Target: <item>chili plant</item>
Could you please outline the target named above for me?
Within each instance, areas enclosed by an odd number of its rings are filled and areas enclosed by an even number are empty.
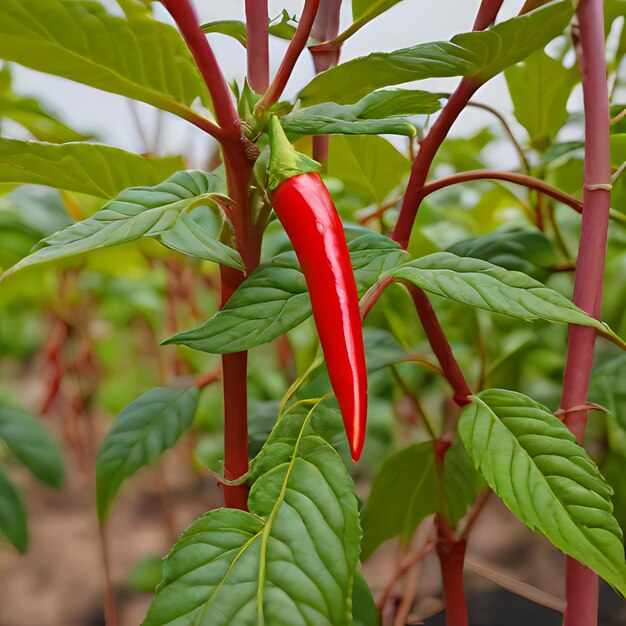
[[[26,238],[1,259],[3,300],[10,304],[29,281],[44,285],[26,306],[46,311],[52,331],[43,351],[47,385],[39,413],[71,406],[66,439],[87,471],[95,464],[97,509],[107,567],[106,523],[122,483],[198,428],[203,395],[220,380],[223,393],[223,462],[207,469],[220,483],[225,507],[209,511],[184,530],[165,559],[145,625],[368,624],[405,616],[393,601],[393,585],[432,550],[440,561],[447,625],[469,624],[463,581],[467,541],[492,492],[528,527],[546,538],[567,557],[565,626],[595,626],[598,613],[598,576],[624,595],[624,422],[623,289],[618,279],[623,264],[626,137],[624,98],[625,7],[623,0],[527,0],[510,19],[499,18],[503,0],[478,1],[472,30],[438,41],[339,62],[345,41],[366,35],[368,25],[400,0],[352,0],[352,23],[341,24],[341,0],[305,0],[299,13],[270,14],[267,0],[245,0],[245,20],[200,21],[191,0],[161,0],[161,9],[145,0],[118,0],[116,9],[90,0],[4,0],[0,5],[0,59],[149,104],[198,128],[218,152],[207,170],[186,170],[183,158],[136,154],[95,143],[55,117],[36,101],[13,93],[8,64],[3,68],[0,116],[20,125],[37,141],[0,137],[0,175],[10,206],[24,204],[18,185],[41,185],[61,190],[61,211],[37,195],[22,212],[5,209],[7,229]],[[163,321],[138,303],[129,345],[140,335],[177,348],[159,348],[149,358],[159,362],[159,383],[121,409],[93,457],[89,451],[97,436],[90,410],[104,367],[95,353],[88,320],[105,314],[107,299],[130,298],[139,285],[116,288],[95,278],[126,264],[129,249],[153,276],[165,276]],[[41,479],[58,488],[63,474],[59,451],[37,420],[9,403],[0,407],[0,438]],[[387,540],[399,540],[406,557],[376,602],[359,568]],[[0,529],[19,550],[26,549],[25,511],[19,490],[4,472],[0,474]],[[228,84],[211,46],[222,36],[232,37],[247,50],[247,74]],[[482,86],[503,72],[518,124],[479,98]],[[496,124],[464,139],[447,137],[458,117],[471,106]],[[291,99],[284,97],[299,58],[310,59],[317,75]],[[253,356],[267,344],[278,349],[281,374],[276,386]],[[458,83],[452,94],[397,85],[456,76]],[[378,469],[361,508],[352,478],[363,479],[357,463]],[[55,218],[39,229],[20,218],[33,206]],[[284,52],[274,76],[269,64],[271,39],[282,39]],[[508,150],[518,161],[512,170],[490,168],[488,162]],[[114,587],[107,580],[107,626],[117,624]],[[64,406],[68,371],[83,381],[73,400]],[[601,306],[607,251],[615,290]],[[247,420],[259,400],[269,401],[269,420]],[[537,368],[537,354],[550,352],[550,367]],[[600,426],[585,430],[591,410]],[[68,341],[84,348],[69,355]]]

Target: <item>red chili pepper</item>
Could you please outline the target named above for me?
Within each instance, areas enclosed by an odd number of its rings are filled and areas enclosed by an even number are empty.
[[[342,223],[327,189],[318,173],[312,170],[319,165],[293,150],[283,132],[278,119],[273,117],[270,122],[270,177],[269,186],[272,205],[293,246],[305,277],[311,300],[314,319],[326,362],[330,381],[341,411],[353,460],[358,461],[363,447],[367,414],[367,376],[358,295]]]

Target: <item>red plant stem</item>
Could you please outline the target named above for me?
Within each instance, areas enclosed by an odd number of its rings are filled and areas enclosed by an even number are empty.
[[[273,81],[263,97],[257,104],[255,108],[256,113],[259,114],[265,111],[279,99],[290,77],[294,67],[308,40],[317,12],[321,0],[305,0],[303,11],[295,34],[289,45],[282,62]]]
[[[428,134],[421,144],[416,158],[414,162],[398,220],[392,235],[392,239],[398,242],[403,248],[407,248],[415,219],[423,197],[423,189],[433,161],[440,147],[457,118],[481,84],[475,79],[471,77],[463,79],[448,101]]]
[[[609,105],[606,70],[603,10],[603,0],[582,0],[577,10],[580,27],[581,67],[585,114],[585,161],[582,224],[575,276],[573,301],[582,310],[596,317],[600,315],[610,204],[610,185],[611,181],[609,135]],[[582,444],[587,418],[587,410],[571,411],[567,409],[586,404],[596,336],[592,329],[570,325],[568,337],[568,348],[560,408],[566,411],[564,422]],[[563,626],[593,626],[597,624],[598,590],[597,576],[589,569],[569,557],[567,563],[566,590],[567,605]]]
[[[468,397],[472,392],[453,354],[452,350],[443,330],[440,325],[433,307],[424,291],[415,285],[408,283],[407,287],[412,298],[421,323],[433,351],[439,362],[445,377],[453,389],[455,402],[460,406],[466,406],[469,402]]]
[[[177,24],[194,57],[211,95],[217,119],[226,135],[226,139],[222,144],[229,195],[234,202],[230,215],[238,250],[242,257],[248,273],[258,264],[260,253],[260,237],[253,227],[249,195],[249,181],[253,162],[246,157],[241,130],[241,123],[233,102],[230,91],[210,46],[198,24],[198,20],[190,0],[162,0]],[[247,353],[222,355],[224,407],[225,474],[228,479],[236,479],[248,471],[247,409]],[[224,304],[243,280],[243,273],[221,265],[220,270],[222,283],[221,303]],[[233,487],[223,486],[226,507],[246,509],[248,488],[245,484]]]
[[[230,90],[205,35],[200,28],[195,10],[190,0],[161,0],[163,4],[175,21],[194,58],[202,76],[209,90],[213,103],[218,121],[228,135],[238,139],[240,134],[240,122],[232,99]]]
[[[246,0],[245,5],[247,32],[247,78],[251,88],[258,93],[263,93],[267,90],[269,83],[269,38],[268,29],[269,25],[268,4],[267,0]]]
[[[482,84],[481,80],[474,77],[467,77],[462,79],[456,90],[452,94],[426,137],[422,142],[418,153],[413,165],[406,192],[404,196],[399,217],[391,237],[406,249],[408,246],[412,229],[420,204],[423,199],[422,190],[428,176],[433,161],[440,147],[458,116],[467,105],[470,99]],[[474,30],[482,30],[492,24],[504,0],[482,0],[474,25]]]
[[[423,198],[430,194],[442,189],[456,184],[479,180],[499,180],[527,187],[540,192],[572,208],[579,213],[582,213],[582,203],[573,197],[552,186],[537,178],[524,174],[519,173],[484,169],[486,170],[474,170],[457,173],[447,177],[439,179],[424,185],[422,189],[421,197]]]
[[[340,22],[340,12],[342,0],[320,0],[318,11],[312,27],[311,36],[318,41],[326,41],[334,39],[338,35]],[[316,75],[336,65],[340,55],[340,46],[315,46],[310,48]],[[313,150],[312,155],[316,161],[323,163],[327,162],[329,147],[329,135],[313,135],[312,140]]]
[[[458,539],[453,536],[453,532],[446,521],[438,515],[437,520],[438,537],[437,548],[441,569],[445,603],[446,621],[446,626],[468,626],[468,615],[464,592],[463,577],[464,562],[467,543],[465,539]]]
[[[503,3],[503,0],[482,0],[481,5],[475,20],[473,27],[474,31],[484,30],[493,24]]]

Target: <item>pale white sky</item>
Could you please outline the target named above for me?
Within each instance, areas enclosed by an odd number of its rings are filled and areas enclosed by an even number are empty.
[[[63,112],[78,130],[95,133],[101,141],[133,151],[143,151],[145,148],[132,117],[129,102],[117,95],[109,94],[62,79],[15,67],[15,87],[20,93],[40,98],[55,110]],[[404,0],[364,28],[346,42],[342,56],[343,60],[363,55],[376,50],[387,51],[429,41],[448,39],[456,33],[470,30],[479,0]],[[206,136],[182,120],[164,114],[161,152],[182,152],[190,156],[190,166],[201,166],[207,150]],[[228,78],[241,76],[245,69],[245,51],[235,40],[221,35],[210,35],[210,40]],[[243,19],[243,0],[195,0],[202,22],[223,19]],[[510,116],[511,106],[502,77],[498,77],[480,90],[475,99],[494,105]],[[299,61],[287,90],[286,96],[295,94],[313,75],[312,64],[308,52]],[[137,110],[148,135],[153,135],[156,121],[156,111],[147,105],[139,104]],[[278,15],[283,8],[298,15],[303,1],[289,0],[270,0],[270,15]],[[485,112],[467,110],[460,123],[464,132],[485,123]],[[420,87],[444,91],[453,89],[458,79],[444,79],[435,81],[421,81]],[[273,39],[271,51],[272,72],[277,68],[286,45],[282,40]],[[511,17],[519,8],[522,0],[505,0],[499,20]],[[342,27],[350,23],[350,1],[345,0],[342,15]],[[169,17],[161,5],[155,4],[157,16],[169,22]]]

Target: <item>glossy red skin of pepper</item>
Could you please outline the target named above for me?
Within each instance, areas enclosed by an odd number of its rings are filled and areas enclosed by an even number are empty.
[[[364,441],[367,413],[367,377],[358,294],[342,223],[330,195],[319,174],[312,172],[297,175],[282,182],[271,193],[272,205],[293,246],[305,277],[311,300],[314,319],[327,366],[330,381],[341,411],[353,460],[359,460]]]

